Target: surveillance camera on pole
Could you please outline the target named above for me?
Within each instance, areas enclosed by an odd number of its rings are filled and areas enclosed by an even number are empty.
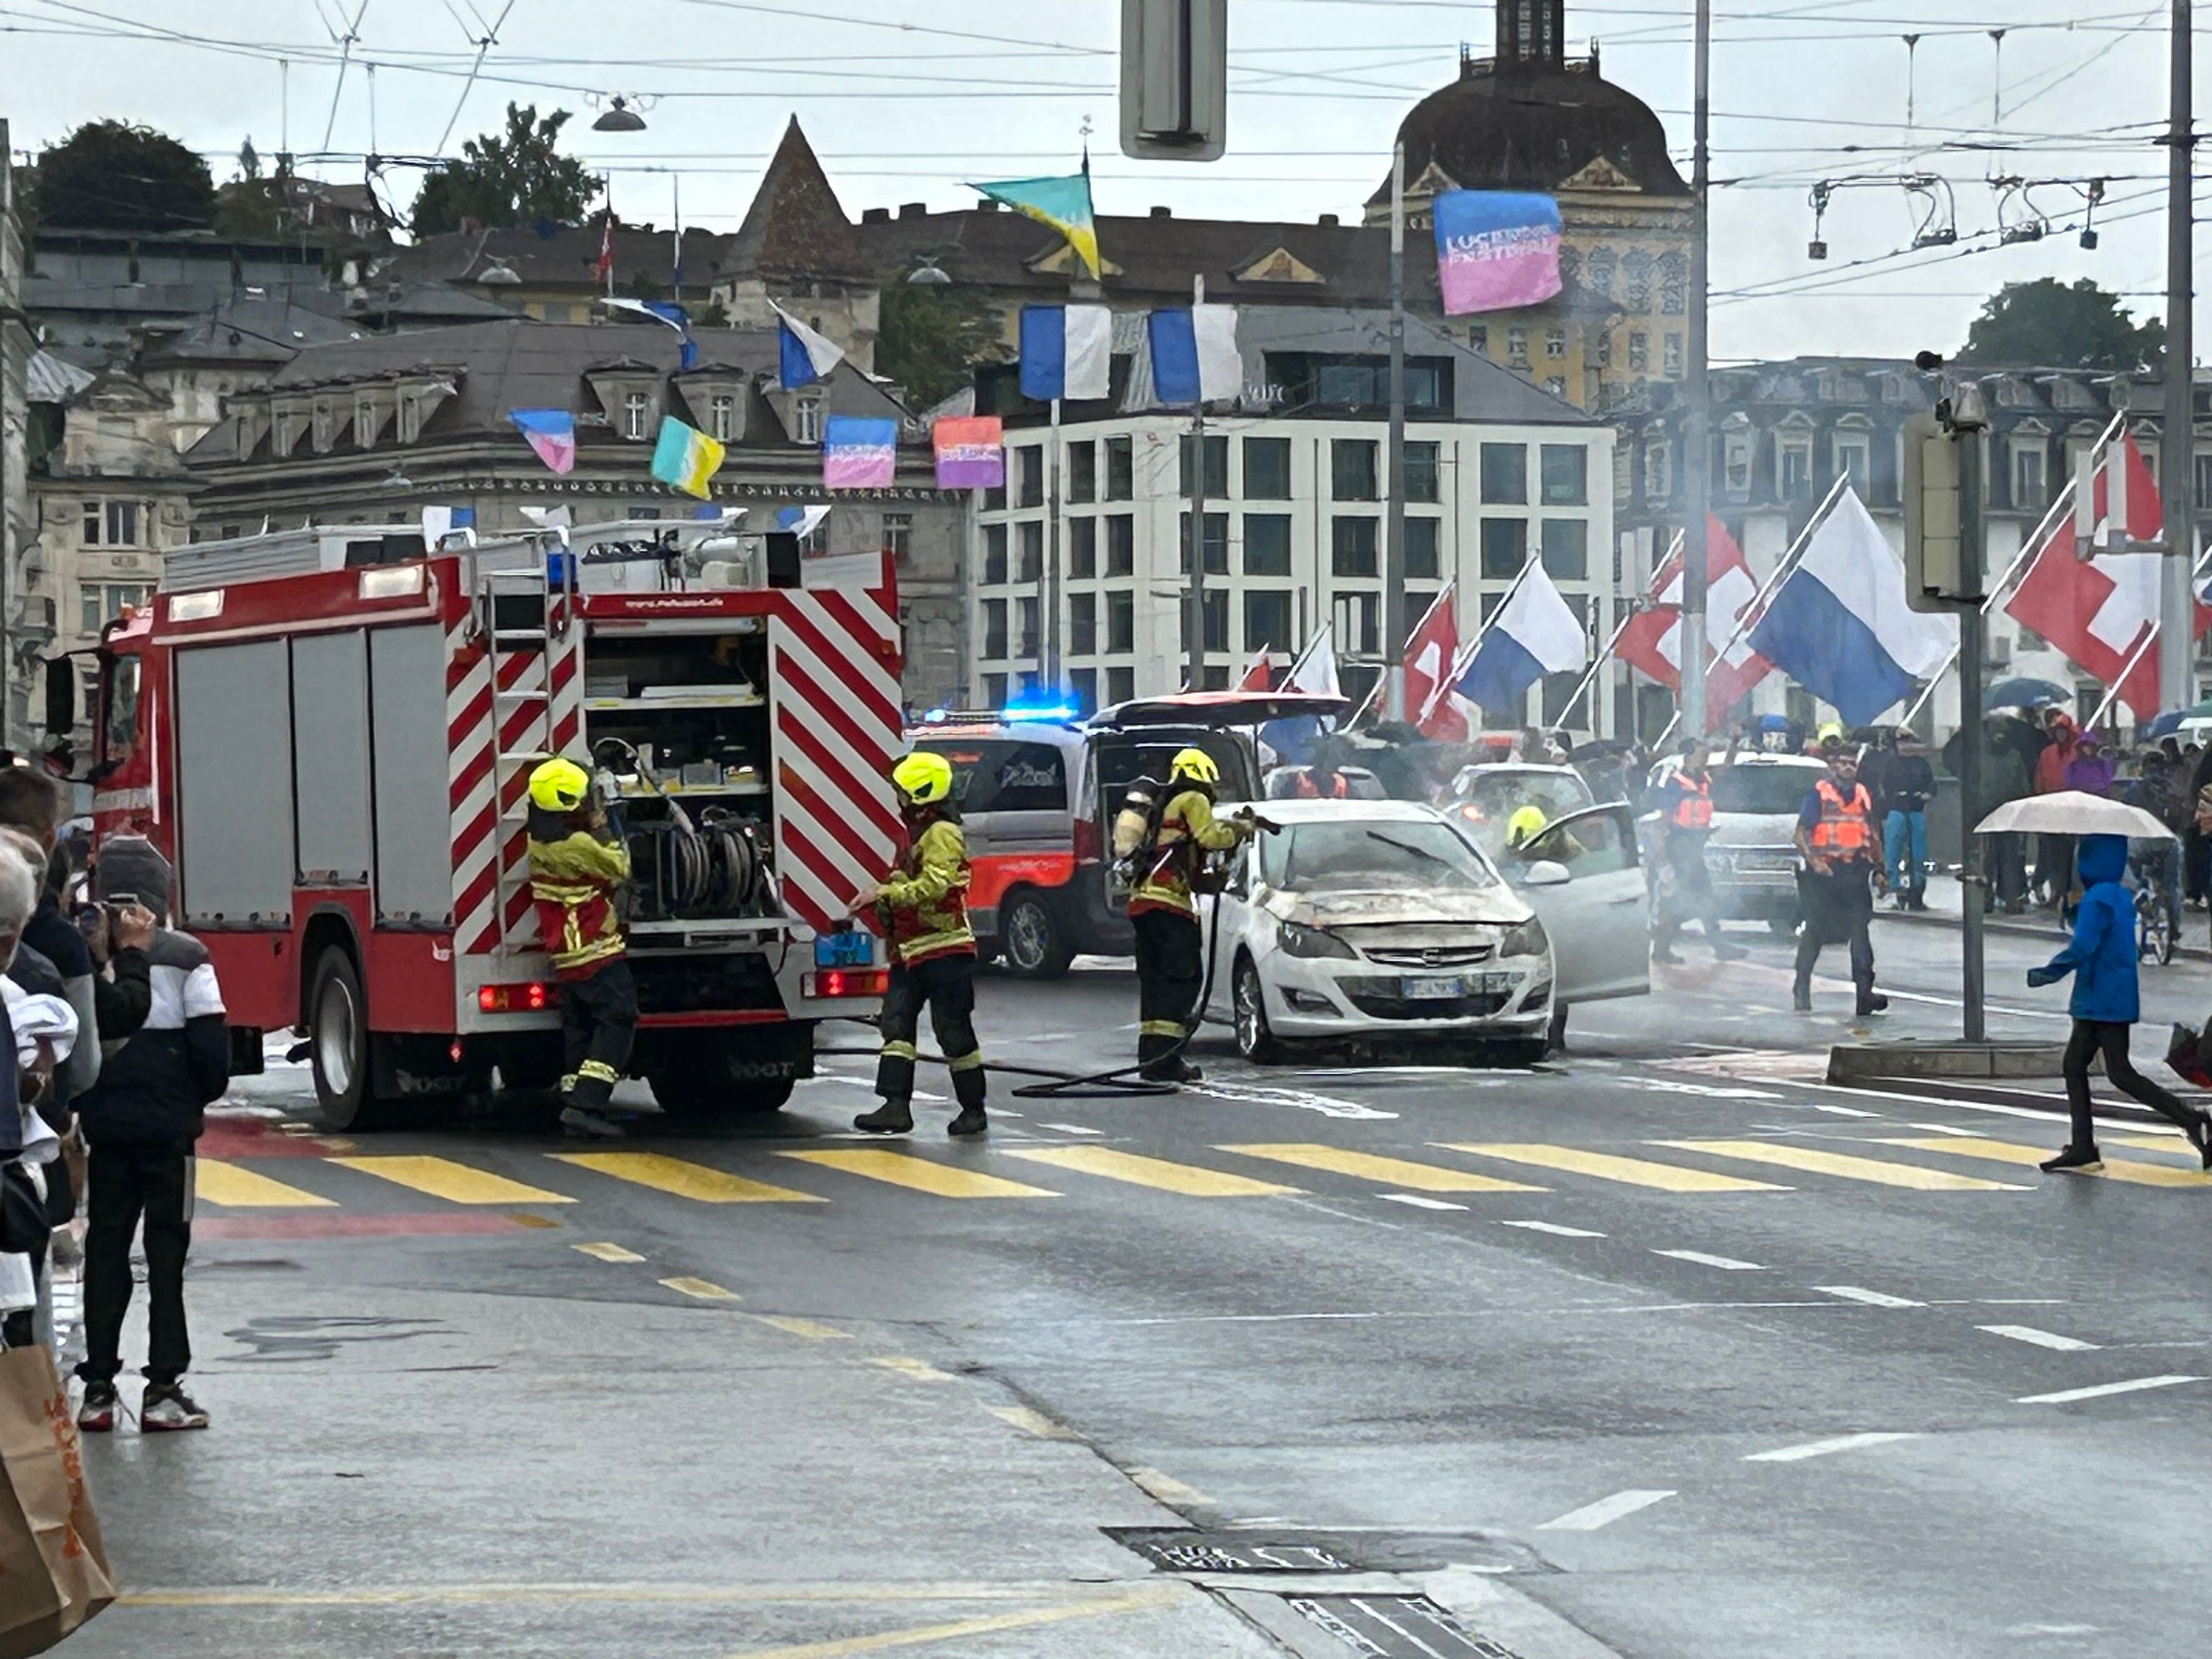
[[[1225,151],[1228,0],[1122,0],[1121,146],[1124,155],[1140,159],[1210,162]]]

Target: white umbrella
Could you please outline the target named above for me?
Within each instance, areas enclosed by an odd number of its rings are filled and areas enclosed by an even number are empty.
[[[2174,839],[2176,834],[2150,813],[2133,805],[2079,791],[2063,791],[2018,799],[1999,806],[1976,826],[1976,833],[2030,832],[2077,836],[2106,834],[2132,838]]]

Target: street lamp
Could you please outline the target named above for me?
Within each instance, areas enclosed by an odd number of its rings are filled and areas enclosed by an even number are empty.
[[[593,131],[606,132],[635,132],[646,130],[647,124],[641,117],[629,106],[628,101],[620,94],[612,96],[609,107],[594,120]]]
[[[905,281],[908,284],[933,287],[949,286],[953,279],[933,260],[925,258],[923,263],[906,276]]]

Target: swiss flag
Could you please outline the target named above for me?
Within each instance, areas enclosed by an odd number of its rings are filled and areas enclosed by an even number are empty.
[[[1433,739],[1448,742],[1465,741],[1470,733],[1467,717],[1451,690],[1459,653],[1453,586],[1445,587],[1407,639],[1404,658],[1405,708],[1423,734]]]
[[[1270,652],[1263,647],[1255,652],[1234,689],[1243,692],[1265,692],[1271,690],[1272,671]]]
[[[2159,712],[2160,645],[2142,642],[2159,621],[2163,558],[2151,554],[2100,554],[2085,560],[2078,557],[2072,513],[2061,514],[2003,606],[2005,612],[2049,641],[2073,663],[2109,687],[2141,721]],[[2122,507],[2129,535],[2140,540],[2159,533],[2163,513],[2156,485],[2131,439],[2124,434],[2118,445],[2124,481]],[[2109,459],[2094,475],[2092,503],[2094,520],[2101,526],[2110,519]],[[2201,635],[2212,620],[2212,609],[2197,605],[2194,630]]]
[[[1653,578],[1650,608],[1639,612],[1626,623],[1615,650],[1623,661],[1679,692],[1682,561],[1679,552],[1664,562]],[[1709,653],[1729,638],[1757,597],[1758,586],[1740,549],[1717,516],[1707,521],[1707,647]],[[1773,671],[1771,664],[1749,647],[1747,629],[1723,658],[1710,664],[1707,678],[1708,709],[1715,716],[1731,707]]]

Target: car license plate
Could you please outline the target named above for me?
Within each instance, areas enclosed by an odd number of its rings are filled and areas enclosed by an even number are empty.
[[[1463,976],[1409,978],[1403,981],[1404,994],[1408,1000],[1455,1000],[1466,994],[1467,984]]]
[[[865,932],[848,931],[817,936],[814,943],[815,966],[823,969],[872,966],[873,959],[873,937]]]

